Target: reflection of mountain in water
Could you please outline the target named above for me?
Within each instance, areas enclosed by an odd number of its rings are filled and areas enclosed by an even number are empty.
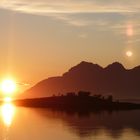
[[[94,136],[99,135],[103,132],[104,132],[114,138],[122,137],[120,136],[123,135],[124,131],[127,130],[133,131],[140,135],[140,124],[139,120],[140,116],[140,111],[136,110],[131,111],[127,111],[109,112],[97,112],[84,114],[79,112],[64,112],[54,111],[43,109],[38,109],[37,113],[43,116],[44,117],[51,119],[52,118],[53,120],[57,119],[61,120],[64,124],[66,126],[73,132],[80,136],[85,136],[96,135]]]

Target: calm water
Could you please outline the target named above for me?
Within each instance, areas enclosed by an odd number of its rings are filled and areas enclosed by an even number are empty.
[[[91,139],[98,140],[140,140],[140,111],[136,110],[130,111],[108,112],[81,113],[65,112],[54,111],[47,109],[16,107],[10,104],[5,104],[0,107],[0,140],[57,140],[93,140]]]

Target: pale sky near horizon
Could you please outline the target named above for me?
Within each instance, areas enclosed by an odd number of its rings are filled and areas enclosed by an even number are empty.
[[[115,61],[119,61],[127,68],[132,68],[140,64],[140,54],[139,56],[140,48],[140,1],[136,0],[52,0],[1,0],[0,3],[0,77],[4,77],[8,74],[16,78],[20,82],[35,83],[50,76],[55,76],[60,75],[67,71],[71,67],[83,61],[87,61],[99,64],[104,67]]]

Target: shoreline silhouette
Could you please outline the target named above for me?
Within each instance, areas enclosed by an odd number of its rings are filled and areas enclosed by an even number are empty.
[[[93,95],[92,96],[90,92],[83,91],[79,91],[78,93],[73,92],[69,92],[58,96],[54,95],[50,97],[41,98],[23,99],[18,100],[14,100],[13,103],[18,106],[35,107],[46,108],[50,108],[60,110],[79,111],[87,111],[104,110],[127,110],[136,109],[140,109],[140,104],[125,102],[121,102],[118,100],[113,100],[113,96],[111,95],[106,96],[106,97],[99,94]]]

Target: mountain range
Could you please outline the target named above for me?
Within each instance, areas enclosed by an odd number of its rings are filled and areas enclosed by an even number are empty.
[[[112,96],[118,99],[126,98],[129,99],[135,99],[140,98],[140,66],[138,66],[132,69],[126,69],[121,63],[117,62],[115,62],[111,64],[104,68],[97,64],[95,64],[83,61],[77,65],[71,68],[65,73],[61,76],[55,77],[51,77],[47,79],[41,81],[34,86],[24,92],[21,96],[24,98],[35,98],[46,97],[54,95],[59,95],[64,94],[68,92],[89,91],[93,94],[101,94],[105,96],[108,95],[114,95]]]

